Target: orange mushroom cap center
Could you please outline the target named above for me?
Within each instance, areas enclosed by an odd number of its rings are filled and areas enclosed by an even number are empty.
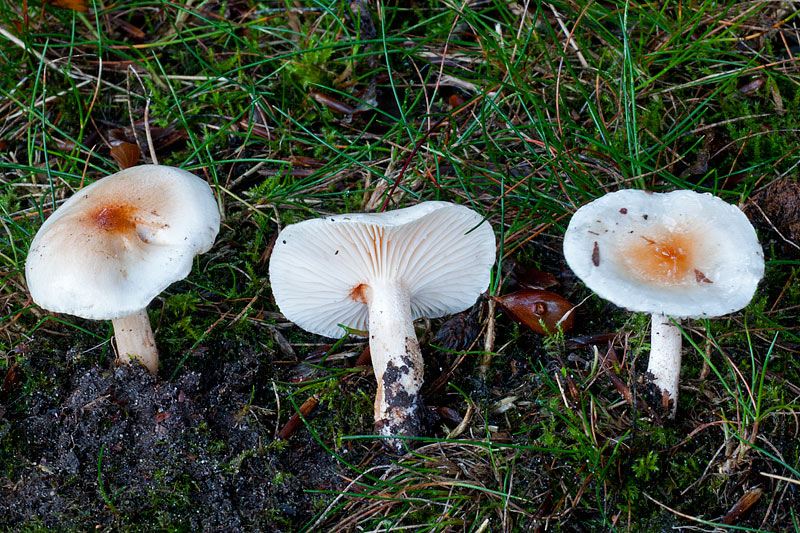
[[[135,231],[137,219],[136,218],[137,209],[129,205],[123,204],[112,204],[104,204],[93,209],[89,216],[90,218],[98,228],[107,232],[121,234]]]
[[[699,238],[689,228],[679,228],[675,230],[665,230],[659,233],[631,235],[620,251],[620,257],[625,268],[636,277],[645,282],[656,283],[667,285],[680,285],[702,281],[705,276],[696,269],[698,256]]]

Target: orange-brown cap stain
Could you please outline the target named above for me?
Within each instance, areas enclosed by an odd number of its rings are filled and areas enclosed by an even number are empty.
[[[692,234],[688,230],[679,232],[668,232],[661,235],[639,236],[642,238],[632,240],[630,245],[622,251],[624,261],[635,275],[646,281],[672,285],[695,281],[695,252],[696,244]]]
[[[135,232],[137,219],[136,214],[137,210],[130,205],[108,203],[95,208],[90,214],[91,219],[98,229],[111,233],[123,234],[133,232]]]

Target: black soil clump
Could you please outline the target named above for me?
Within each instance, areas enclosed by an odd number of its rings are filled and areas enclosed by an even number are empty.
[[[14,451],[2,450],[6,459],[13,459],[14,467],[0,473],[0,530],[14,531],[26,525],[62,530],[84,531],[106,529],[200,531],[291,531],[310,520],[321,497],[307,490],[335,490],[340,483],[333,459],[314,443],[281,447],[272,445],[276,422],[275,412],[251,405],[264,383],[258,356],[246,352],[235,362],[222,364],[201,373],[182,371],[173,382],[155,378],[137,364],[106,370],[95,367],[79,369],[67,379],[62,402],[48,395],[30,399],[25,411],[5,422],[4,447],[10,438],[23,445]]]

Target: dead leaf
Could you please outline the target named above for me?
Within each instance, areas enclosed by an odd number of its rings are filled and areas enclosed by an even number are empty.
[[[130,37],[135,39],[142,40],[146,37],[145,32],[139,28],[120,18],[115,18],[114,23],[116,26]]]
[[[732,525],[738,521],[741,516],[749,510],[759,499],[763,492],[761,488],[757,487],[745,493],[733,506],[726,514],[721,523],[728,525]]]
[[[593,345],[606,345],[620,333],[616,331],[591,335],[572,337],[566,343],[566,348],[572,350],[589,347]]]
[[[310,168],[320,168],[324,166],[325,162],[321,160],[310,157],[304,156],[290,156],[289,161],[295,166]]]
[[[448,98],[448,102],[449,106],[453,109],[458,108],[464,105],[465,101],[458,93],[454,93]]]
[[[68,139],[56,139],[55,142],[59,150],[66,151],[70,151],[74,150],[77,146],[74,142]]]
[[[510,318],[536,332],[541,334],[556,332],[559,326],[566,332],[570,330],[574,323],[574,306],[567,300],[554,292],[537,289],[524,289],[507,295],[492,298]]]
[[[0,388],[0,400],[5,400],[10,392],[16,388],[20,384],[21,376],[19,369],[19,364],[15,362],[8,369],[6,375]]]
[[[545,289],[559,285],[554,275],[535,268],[519,264],[515,264],[511,274],[515,281],[522,287],[532,289]]]
[[[64,9],[70,9],[75,11],[84,12],[88,12],[88,4],[87,0],[46,0],[50,5]]]
[[[268,140],[272,140],[274,137],[272,134],[265,126],[257,124],[251,124],[248,120],[243,118],[237,122],[237,125],[246,131],[248,131],[254,136]]]
[[[369,346],[367,345],[360,355],[356,362],[354,366],[359,367],[364,366],[368,366],[372,364],[371,359],[371,352]]]
[[[745,207],[746,214],[752,219],[764,223],[778,233],[790,246],[785,248],[795,254],[800,244],[800,183],[791,178],[782,178],[767,186],[749,199]]]
[[[138,146],[132,143],[121,141],[113,144],[110,150],[110,154],[122,170],[135,166],[140,158],[140,150]]]
[[[738,90],[744,95],[747,96],[753,96],[765,83],[765,78],[757,78],[739,86]]]
[[[311,91],[310,97],[318,103],[325,106],[335,113],[344,114],[352,114],[356,111],[354,108],[328,95],[315,91]]]
[[[449,407],[443,406],[437,406],[435,409],[435,413],[439,418],[441,422],[448,423],[454,426],[458,425],[463,419],[460,413],[456,410]]]

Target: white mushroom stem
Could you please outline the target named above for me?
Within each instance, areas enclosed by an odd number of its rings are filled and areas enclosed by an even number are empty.
[[[668,317],[660,313],[652,313],[651,350],[647,371],[653,376],[653,381],[672,402],[670,418],[674,418],[677,406],[681,358],[681,352],[682,336],[679,327]]]
[[[386,281],[381,280],[368,286],[364,295],[369,308],[369,331],[371,358],[377,383],[377,391],[374,408],[376,432],[381,435],[392,436],[404,435],[409,436],[419,435],[420,429],[420,414],[418,394],[423,380],[423,362],[412,319],[409,293],[402,282],[394,280]],[[386,442],[394,448],[400,448],[401,442]]]
[[[112,319],[118,353],[117,364],[128,364],[134,359],[140,362],[153,374],[157,374],[158,364],[158,356],[154,336],[146,310],[142,309],[136,313],[127,317]]]

